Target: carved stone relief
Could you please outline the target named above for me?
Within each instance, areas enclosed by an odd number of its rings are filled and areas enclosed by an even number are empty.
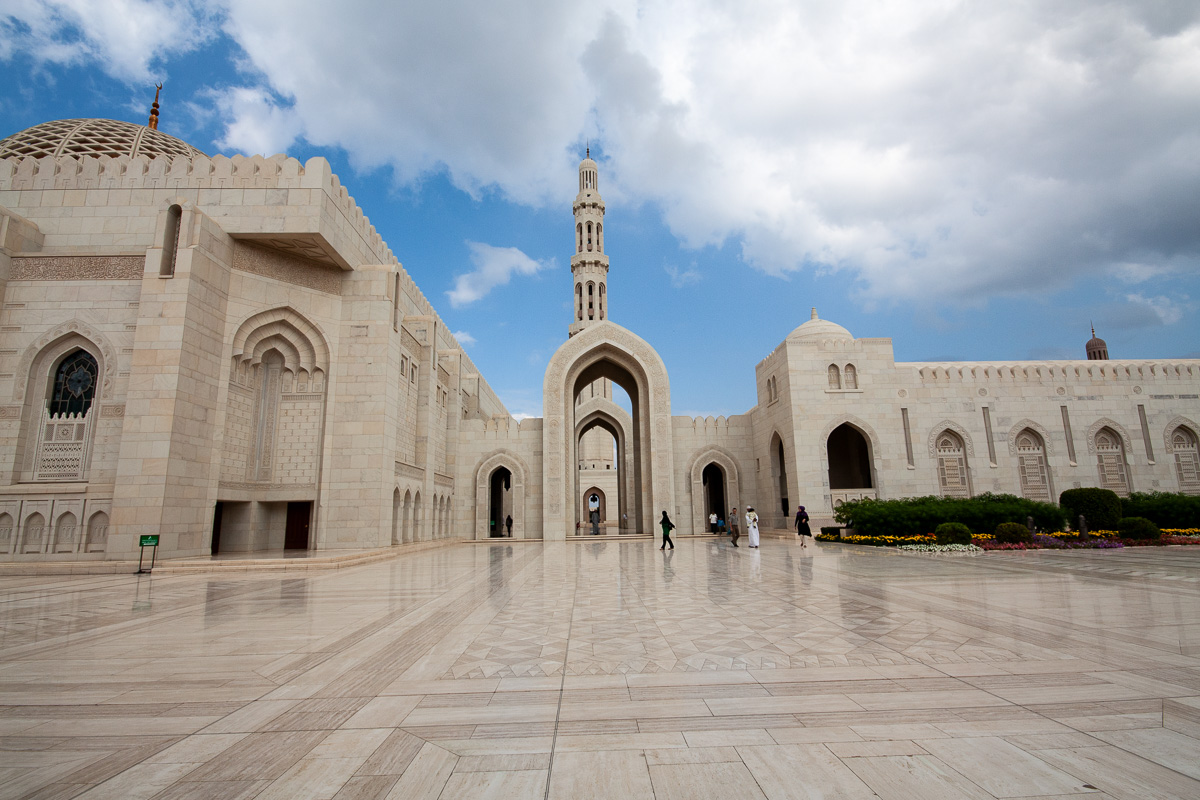
[[[31,256],[12,258],[11,280],[140,280],[144,270],[145,260],[144,256]]]

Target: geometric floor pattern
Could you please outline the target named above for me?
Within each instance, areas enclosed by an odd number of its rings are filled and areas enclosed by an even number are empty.
[[[0,578],[0,798],[639,798],[1200,798],[1200,548],[931,555],[766,538],[758,551],[711,539],[682,539],[672,553],[649,541],[452,545],[351,568],[295,574],[243,571],[185,575],[18,576]]]

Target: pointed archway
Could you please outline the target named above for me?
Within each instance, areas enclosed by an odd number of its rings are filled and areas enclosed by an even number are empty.
[[[576,398],[583,388],[603,377],[624,388],[632,405],[629,451],[632,456],[632,474],[626,484],[632,483],[631,497],[624,500],[632,523],[640,533],[652,532],[659,513],[664,510],[675,516],[669,382],[666,369],[656,352],[640,337],[608,320],[591,324],[563,344],[552,358],[544,379],[543,470],[543,527],[545,539],[563,539],[574,532],[576,498],[582,487],[576,486],[578,478]]]

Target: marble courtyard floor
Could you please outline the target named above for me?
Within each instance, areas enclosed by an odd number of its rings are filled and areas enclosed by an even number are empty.
[[[766,539],[758,552],[709,539],[685,540],[665,555],[651,541],[451,545],[346,569],[289,574],[235,570],[195,575],[0,576],[0,796],[46,798],[659,798],[1045,798],[1084,794],[1097,798],[1198,798],[1200,782],[1200,547],[940,556]]]

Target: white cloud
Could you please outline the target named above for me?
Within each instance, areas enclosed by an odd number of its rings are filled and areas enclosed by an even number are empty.
[[[476,344],[477,339],[468,332],[464,330],[465,331],[454,331],[451,335],[458,341],[461,346],[466,347]]]
[[[294,109],[280,105],[270,93],[261,87],[234,87],[215,93],[217,105],[225,117],[231,120],[218,144],[223,150],[231,150],[245,154],[260,154],[267,156],[286,152],[302,132],[302,122]]]
[[[1200,8],[1193,2],[989,4],[846,2],[622,0],[583,4],[536,0],[500,6],[463,0],[434,4],[343,3],[332,17],[314,0],[230,0],[226,26],[274,94],[288,99],[310,142],[344,146],[358,165],[391,164],[401,182],[440,168],[468,192],[492,185],[522,203],[562,202],[582,138],[603,143],[606,199],[659,206],[673,232],[692,247],[739,239],[746,262],[778,275],[801,269],[842,270],[859,279],[866,298],[940,298],[973,301],[994,293],[1042,292],[1087,274],[1149,275],[1169,261],[1190,272],[1200,264],[1200,235],[1191,210],[1200,191]],[[250,104],[234,124],[255,122],[271,109]]]
[[[1125,299],[1135,305],[1148,308],[1157,318],[1158,324],[1165,325],[1175,324],[1183,318],[1184,306],[1176,300],[1165,296],[1148,297],[1136,293],[1126,295]],[[1186,302],[1187,298],[1184,295],[1181,299]]]
[[[601,142],[605,199],[661,209],[670,230],[691,247],[738,241],[745,262],[772,275],[813,269],[855,277],[866,300],[912,298],[972,302],[996,293],[1045,293],[1085,276],[1139,283],[1144,276],[1200,271],[1200,230],[1193,215],[1200,177],[1200,7],[1194,0],[998,3],[754,0],[635,0],[402,3],[344,0],[333,15],[322,0],[221,0],[221,27],[243,51],[246,85],[219,95],[217,103],[230,120],[225,145],[268,153],[301,136],[316,146],[343,146],[357,167],[391,166],[400,184],[443,170],[455,185],[476,195],[490,188],[528,204],[562,203],[574,194],[574,167],[584,138]],[[211,24],[205,12],[185,0],[7,0],[10,9],[0,56],[19,47],[52,62],[92,59],[114,74],[142,76],[164,55],[191,47]]]
[[[215,33],[214,16],[199,3],[187,0],[5,0],[0,5],[0,58],[8,59],[16,51],[27,52],[35,61],[66,65],[93,62],[111,76],[131,82],[161,77],[161,70],[156,70],[165,56],[189,52]]]
[[[467,242],[470,252],[470,259],[475,268],[472,272],[456,275],[454,288],[446,293],[452,306],[456,308],[473,303],[483,298],[494,288],[508,283],[514,275],[532,275],[553,265],[553,261],[536,261],[515,247],[499,247],[477,242]]]
[[[682,270],[678,267],[674,265],[668,265],[663,268],[670,279],[671,283],[674,288],[681,288],[699,282],[702,278],[701,274],[693,267],[686,270]]]

